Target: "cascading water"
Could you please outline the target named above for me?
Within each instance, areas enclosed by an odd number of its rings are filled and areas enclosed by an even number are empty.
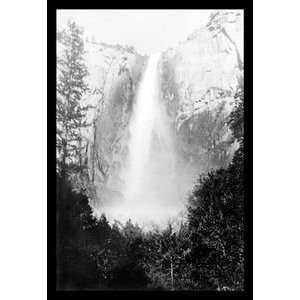
[[[157,66],[159,55],[157,54],[150,57],[147,66],[143,79],[140,86],[135,108],[134,109],[134,113],[130,125],[129,157],[128,165],[128,169],[124,193],[125,197],[129,201],[133,201],[141,191],[143,187],[144,172],[147,172],[146,169],[149,162],[149,157],[154,128],[159,106],[158,100],[157,77]]]
[[[160,98],[159,80],[158,71],[158,63],[160,54],[150,56],[139,89],[129,126],[128,159],[124,165],[122,174],[124,185],[122,193],[124,197],[123,202],[112,208],[112,214],[114,218],[123,221],[130,219],[146,227],[152,224],[163,225],[167,223],[171,218],[176,216],[183,209],[183,203],[178,200],[180,195],[178,182],[176,182],[175,161],[176,163],[172,134],[165,109]]]

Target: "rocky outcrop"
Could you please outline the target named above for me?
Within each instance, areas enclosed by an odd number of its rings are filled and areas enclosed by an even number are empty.
[[[212,168],[224,167],[228,163],[238,145],[233,141],[231,132],[227,124],[228,117],[234,105],[234,96],[237,86],[243,78],[243,29],[241,12],[220,12],[212,15],[210,22],[204,27],[196,31],[175,48],[169,49],[163,53],[160,68],[162,79],[161,83],[163,96],[168,112],[176,133],[177,148],[186,163],[191,162],[198,170],[207,171]]]

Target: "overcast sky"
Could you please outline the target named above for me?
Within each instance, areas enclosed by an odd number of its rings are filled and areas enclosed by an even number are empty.
[[[64,27],[69,19],[73,20],[81,26],[84,27],[85,35],[89,37],[94,36],[96,41],[124,45],[134,46],[139,53],[146,54],[163,51],[168,48],[174,46],[180,41],[184,40],[196,29],[207,23],[209,14],[213,11],[210,10],[57,10],[57,24],[58,28]]]

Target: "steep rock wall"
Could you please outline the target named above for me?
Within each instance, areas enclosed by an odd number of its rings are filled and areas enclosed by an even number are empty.
[[[198,171],[206,172],[213,168],[223,167],[227,165],[238,145],[234,141],[227,123],[228,117],[235,103],[234,95],[237,87],[241,83],[243,76],[243,21],[241,12],[215,13],[206,26],[196,31],[185,41],[181,43],[175,48],[169,49],[163,53],[160,66],[162,94],[175,132],[177,148],[183,160],[183,164],[191,163]]]
[[[91,125],[84,133],[87,145],[86,152],[88,171],[89,188],[91,196],[92,205],[97,211],[99,207],[107,201],[111,202],[120,200],[122,196],[119,192],[121,182],[119,176],[119,170],[122,163],[127,154],[128,125],[139,81],[141,77],[146,60],[146,57],[141,56],[132,48],[104,44],[88,43],[86,58],[88,64],[89,74],[88,83],[90,87],[90,91],[85,98],[84,105],[90,106],[87,116],[88,121]]]

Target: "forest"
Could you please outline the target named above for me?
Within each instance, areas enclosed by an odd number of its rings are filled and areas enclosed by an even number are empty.
[[[192,290],[237,291],[244,290],[245,263],[244,244],[244,90],[242,79],[234,93],[235,105],[226,121],[239,145],[230,163],[221,168],[212,170],[205,174],[199,173],[198,179],[191,192],[187,196],[187,216],[177,229],[171,223],[163,229],[145,230],[129,218],[125,223],[117,221],[109,222],[104,212],[99,218],[95,217],[89,202],[90,193],[87,186],[74,185],[74,177],[84,179],[88,177],[88,166],[83,157],[84,145],[80,131],[92,125],[85,121],[84,117],[88,109],[81,104],[82,96],[89,88],[85,81],[88,71],[83,59],[84,43],[81,29],[72,21],[67,29],[57,33],[57,41],[65,46],[65,55],[57,60],[58,76],[57,80],[56,119],[57,123],[56,144],[57,157],[56,176],[56,286],[58,290]]]

